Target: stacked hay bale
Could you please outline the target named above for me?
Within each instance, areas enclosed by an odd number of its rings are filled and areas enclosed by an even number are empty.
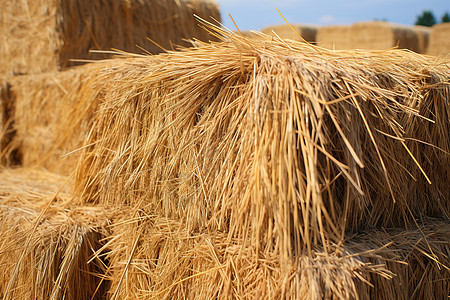
[[[351,40],[351,25],[337,25],[335,26],[329,26],[319,27],[317,31],[317,45],[323,47],[330,49],[339,50],[352,49]]]
[[[88,78],[94,74],[97,66],[75,67],[62,72],[57,71],[73,64],[70,59],[96,59],[108,56],[88,52],[94,49],[108,50],[112,47],[127,51],[137,51],[136,45],[145,47],[147,51],[155,53],[163,51],[163,47],[170,49],[179,44],[187,45],[186,39],[195,38],[201,40],[216,39],[199,27],[194,14],[207,19],[221,20],[217,4],[212,0],[156,1],[105,1],[105,3],[94,3],[90,1],[41,0],[31,3],[0,0],[3,6],[0,27],[4,41],[0,46],[0,51],[4,61],[0,65],[0,73],[5,79],[1,95],[0,159],[3,165],[21,164],[28,167],[38,165],[60,174],[70,174],[74,169],[77,158],[76,154],[60,158],[81,148],[85,133],[89,130],[89,123],[96,104],[82,99],[84,86],[88,84]],[[10,76],[15,74],[28,74],[23,76]],[[87,109],[91,109],[89,113],[82,112]],[[106,63],[97,67],[106,67]]]
[[[425,53],[429,34],[427,30],[421,28],[411,27],[380,21],[375,21],[371,22],[364,22],[356,23],[350,26],[328,26],[318,29],[317,40],[318,45],[330,49],[340,50],[351,49],[384,50],[396,47],[402,49],[408,49],[420,53]]]
[[[290,39],[300,41],[305,41],[311,43],[316,43],[316,38],[317,26],[297,24],[281,24],[283,25],[268,26],[260,31],[270,36],[277,36],[284,39]]]
[[[0,34],[3,38],[0,48],[0,56],[2,60],[0,64],[0,74],[7,75],[37,73],[55,71],[74,64],[70,59],[85,59],[89,60],[108,57],[110,55],[90,53],[89,50],[109,50],[113,48],[125,51],[140,52],[139,46],[152,53],[158,53],[162,51],[160,47],[171,49],[177,45],[186,45],[185,39],[195,38],[206,41],[212,38],[207,32],[198,27],[194,14],[208,20],[212,17],[220,22],[220,16],[217,4],[211,0],[155,0],[141,1],[137,0],[103,1],[98,2],[86,1],[54,0],[22,1],[1,0],[2,13],[0,17]],[[147,37],[155,42],[150,42]]]
[[[161,1],[124,0],[120,1],[67,1],[63,0],[13,1],[0,0],[2,11],[0,17],[1,53],[0,74],[2,80],[0,87],[0,158],[1,162],[0,185],[0,220],[1,224],[0,251],[0,297],[7,299],[104,299],[110,283],[104,276],[109,263],[101,256],[110,216],[105,208],[100,206],[78,205],[69,196],[72,191],[58,188],[67,181],[66,185],[71,187],[71,179],[46,172],[27,169],[12,170],[3,168],[16,164],[41,167],[66,175],[74,172],[77,157],[60,158],[82,147],[84,138],[89,131],[97,107],[95,86],[90,85],[90,78],[100,69],[109,66],[110,62],[65,68],[79,63],[71,60],[83,59],[82,63],[111,56],[107,54],[90,53],[90,49],[109,50],[114,47],[126,51],[137,51],[136,44],[153,53],[160,52],[165,48],[172,49],[179,44],[188,45],[184,39],[208,40],[215,38],[199,27],[193,14],[204,18],[220,20],[217,4],[211,0]]]
[[[374,21],[372,22],[362,22],[353,24],[351,30],[351,39],[352,49],[365,49],[382,50],[392,48],[397,46],[401,49],[408,49],[419,53],[418,35],[414,28],[386,22],[382,21]]]
[[[75,195],[84,203],[106,205],[128,213],[116,219],[108,244],[110,267],[107,275],[113,283],[109,294],[113,299],[130,298],[232,297],[241,298],[357,298],[446,297],[448,292],[449,254],[448,234],[450,205],[449,191],[449,68],[412,52],[398,50],[367,52],[330,51],[307,44],[267,37],[263,40],[249,39],[217,29],[224,42],[157,56],[120,61],[114,68],[105,69],[92,81],[102,83],[96,93],[100,106],[77,169]],[[394,285],[399,282],[406,287],[399,297]],[[438,218],[427,222],[429,215]]]
[[[94,88],[89,86],[89,80],[99,69],[107,67],[111,64],[107,61],[100,63],[94,63],[76,67],[67,70],[37,74],[17,76],[10,78],[8,84],[10,85],[8,97],[4,97],[6,103],[15,108],[9,114],[14,123],[9,126],[9,130],[13,133],[8,146],[4,148],[10,151],[15,151],[21,154],[20,164],[25,167],[43,167],[52,172],[68,175],[75,169],[78,157],[76,150],[81,147],[90,128],[97,102],[85,98],[93,96],[89,92]],[[12,155],[4,155],[8,158]]]
[[[450,43],[449,39],[450,31],[450,23],[444,23],[440,24],[435,24],[432,28],[429,47],[428,54],[439,56],[447,57],[450,53]]]
[[[109,284],[97,275],[103,273],[106,267],[104,259],[93,256],[95,252],[103,246],[103,239],[107,234],[108,216],[106,210],[99,207],[74,207],[70,205],[70,191],[64,184],[66,178],[42,171],[27,169],[5,170],[0,171],[0,269],[0,296],[4,299],[91,299],[95,295],[95,299],[102,299],[106,293]]]

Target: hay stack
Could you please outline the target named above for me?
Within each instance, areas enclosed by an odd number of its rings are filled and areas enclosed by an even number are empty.
[[[95,299],[101,299],[107,289],[106,281],[102,284],[99,275],[105,273],[105,263],[103,259],[95,258],[91,260],[93,253],[102,246],[102,240],[106,233],[107,217],[104,209],[91,207],[81,207],[75,208],[68,203],[70,191],[65,187],[58,193],[59,188],[64,184],[65,178],[45,172],[27,169],[9,170],[5,169],[0,172],[0,270],[0,296],[7,299],[90,299],[97,292]]]
[[[87,143],[93,145],[85,149],[82,163],[78,171],[77,191],[85,201],[117,205],[130,204],[155,205],[169,216],[186,219],[194,226],[205,225],[204,215],[210,216],[221,226],[240,198],[245,197],[250,211],[257,208],[250,203],[261,201],[269,211],[288,207],[273,206],[273,198],[286,197],[287,203],[296,203],[298,199],[313,197],[327,208],[327,212],[322,211],[305,219],[324,217],[330,221],[330,231],[345,211],[348,223],[343,227],[373,226],[378,224],[401,223],[407,218],[406,205],[419,214],[433,212],[447,214],[449,207],[446,202],[433,199],[427,204],[420,199],[411,200],[410,188],[436,172],[447,172],[447,159],[443,165],[424,170],[425,176],[414,162],[424,150],[429,160],[439,153],[448,152],[448,123],[448,71],[445,66],[435,66],[433,61],[404,51],[332,53],[300,43],[285,44],[273,42],[264,51],[267,41],[251,40],[232,35],[233,41],[247,51],[240,52],[229,42],[147,58],[126,61],[112,69],[105,69],[92,81],[109,82],[98,93],[102,105]],[[420,150],[405,149],[405,143],[417,144]],[[449,182],[437,177],[431,186]],[[273,146],[281,141],[287,144],[281,148]],[[444,152],[436,150],[427,143],[441,147]],[[289,102],[280,101],[289,95],[293,95]],[[311,162],[303,159],[311,156]],[[305,208],[298,206],[299,213]]]
[[[280,276],[280,258],[272,253],[263,252],[256,255],[258,250],[255,246],[228,239],[224,233],[203,231],[190,234],[179,222],[155,215],[136,212],[135,218],[124,216],[116,221],[107,247],[111,250],[107,256],[111,266],[107,275],[111,280],[110,299],[163,299],[198,298],[211,299],[215,298],[274,299],[278,298],[307,299],[445,299],[449,290],[448,277],[450,273],[449,266],[438,262],[447,262],[450,251],[450,223],[439,220],[429,220],[420,225],[421,230],[413,229],[406,230],[398,228],[362,232],[348,239],[344,245],[332,247],[327,254],[318,248],[313,251],[313,258],[305,253],[300,256],[297,264],[289,266],[290,281],[286,284],[291,288],[286,291]]]
[[[417,32],[413,28],[396,24],[394,24],[382,21],[374,21],[372,22],[362,22],[353,24],[351,28],[351,49],[367,49],[380,50],[392,48],[397,46],[401,49],[408,49],[416,52],[420,52],[419,41]]]
[[[138,0],[100,1],[41,0],[35,1],[17,1],[1,0],[2,13],[0,17],[0,34],[3,38],[0,48],[0,74],[23,74],[53,71],[75,64],[69,59],[95,59],[108,57],[102,54],[89,53],[89,50],[109,50],[113,48],[131,52],[141,52],[137,45],[153,53],[158,53],[162,51],[159,47],[148,41],[147,36],[164,48],[169,49],[178,44],[187,45],[183,39],[197,38],[201,40],[207,40],[211,38],[206,32],[198,27],[194,14],[208,20],[212,17],[220,22],[220,15],[217,4],[211,0],[154,0],[142,1]]]
[[[317,33],[316,39],[317,41],[317,45],[325,48],[339,50],[352,49],[351,40],[351,26],[347,25],[338,25],[336,26],[327,26],[318,28]]]
[[[363,263],[360,270],[358,260],[342,261],[337,250],[350,234],[370,228],[407,227],[415,226],[415,219],[433,215],[443,217],[447,223],[450,210],[448,188],[449,178],[449,68],[433,60],[408,51],[331,51],[295,41],[278,41],[269,37],[264,40],[250,39],[216,29],[225,36],[223,42],[152,57],[125,60],[111,69],[104,69],[92,80],[99,88],[96,101],[101,104],[77,170],[76,193],[84,203],[96,203],[122,209],[138,208],[144,217],[151,216],[150,227],[135,227],[117,235],[135,237],[125,255],[118,246],[112,267],[117,268],[120,261],[129,261],[128,268],[134,268],[132,257],[162,260],[158,274],[165,273],[172,283],[167,287],[166,277],[147,279],[152,270],[139,266],[132,272],[142,272],[136,281],[164,293],[193,278],[200,280],[199,294],[252,297],[258,291],[267,295],[296,297],[302,296],[315,274],[301,275],[304,264],[322,259],[317,272],[323,272],[324,289],[337,296],[354,291],[352,284],[339,284],[356,277],[366,278],[371,271],[386,277],[391,273]],[[191,266],[182,260],[193,255],[186,252],[197,243],[207,257],[199,256],[199,265],[206,261],[206,267],[195,267],[191,273],[180,267],[174,275],[173,266]],[[341,280],[329,276],[327,255],[338,257],[335,264],[356,271]],[[211,286],[211,276],[217,276],[229,278],[216,289]],[[144,246],[139,237],[147,240],[159,232],[162,236],[153,240],[156,246]],[[206,280],[198,278],[202,271],[209,274]],[[448,258],[442,256],[439,263],[448,265]],[[227,259],[226,253],[233,253],[237,260]],[[189,293],[182,289],[171,296]],[[165,223],[174,224],[161,231]]]
[[[316,36],[317,28],[316,26],[308,25],[294,24],[290,25],[286,24],[281,25],[269,26],[260,31],[270,36],[277,36],[284,39],[290,39],[300,41],[306,41],[312,43],[316,43]]]
[[[428,54],[432,55],[441,56],[447,57],[450,53],[450,43],[449,39],[450,31],[450,23],[444,23],[440,24],[437,24],[432,27],[430,42],[428,50]]]
[[[85,137],[90,129],[91,123],[97,102],[93,101],[89,98],[95,91],[89,84],[89,79],[99,69],[108,66],[113,62],[105,62],[76,67],[62,72],[53,72],[40,74],[17,76],[10,78],[8,82],[10,89],[6,102],[11,107],[9,119],[14,122],[10,128],[13,134],[12,140],[4,150],[19,152],[21,156],[21,165],[28,167],[40,166],[56,173],[69,175],[75,168],[78,157],[77,152],[67,155],[82,146]]]

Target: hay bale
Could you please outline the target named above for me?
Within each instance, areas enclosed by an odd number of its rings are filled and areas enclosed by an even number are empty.
[[[449,291],[448,285],[450,244],[450,223],[440,220],[428,220],[417,229],[395,228],[362,232],[348,239],[343,246],[329,245],[329,252],[315,248],[312,257],[305,253],[298,258],[293,259],[287,267],[290,275],[285,282],[280,275],[280,256],[274,251],[265,251],[257,258],[255,245],[243,244],[236,240],[227,238],[224,232],[197,231],[189,233],[180,222],[151,214],[136,212],[134,219],[127,215],[117,219],[107,245],[110,250],[107,256],[111,264],[107,277],[111,279],[110,299],[169,299],[190,298],[291,299],[444,299]]]
[[[19,169],[13,170],[3,169],[0,174],[0,274],[0,296],[5,299],[89,299],[96,294],[95,299],[102,299],[108,287],[106,281],[102,282],[99,274],[105,274],[105,261],[101,258],[91,258],[95,251],[103,246],[102,241],[106,233],[107,217],[105,209],[92,207],[73,207],[69,202],[70,191],[66,186],[58,193],[66,178],[46,172],[28,169]]]
[[[220,14],[217,4],[211,0],[151,0],[145,1],[135,0],[103,1],[99,2],[60,0],[18,1],[1,0],[2,13],[0,17],[0,34],[3,38],[0,48],[0,74],[12,75],[55,71],[76,64],[70,59],[96,59],[110,57],[106,54],[89,53],[89,50],[109,50],[113,48],[135,53],[142,52],[136,45],[141,47],[152,53],[158,53],[163,50],[146,39],[148,37],[164,48],[169,49],[176,45],[189,45],[184,39],[196,38],[202,40],[207,40],[212,38],[208,33],[199,27],[195,18],[194,14],[208,20],[212,17],[220,22]]]
[[[78,173],[77,190],[85,200],[111,205],[137,204],[156,206],[169,216],[184,219],[193,226],[205,225],[205,214],[222,224],[234,210],[241,216],[242,210],[235,207],[245,195],[249,210],[257,209],[249,203],[263,203],[270,216],[280,208],[272,202],[286,196],[286,203],[297,203],[298,199],[313,197],[328,208],[323,218],[330,218],[330,230],[344,218],[341,214],[347,211],[345,228],[395,224],[409,218],[406,206],[415,208],[414,214],[438,213],[445,215],[449,210],[445,196],[441,200],[409,199],[411,186],[426,181],[423,175],[411,177],[411,172],[421,172],[403,145],[403,140],[424,146],[427,156],[436,155],[426,143],[438,145],[440,135],[442,150],[448,151],[448,99],[448,69],[436,65],[433,60],[403,51],[373,52],[327,52],[306,44],[289,43],[292,49],[281,43],[246,39],[233,34],[233,41],[247,51],[243,54],[232,42],[203,46],[195,50],[127,61],[113,69],[105,69],[97,81],[108,82],[98,94],[102,105],[87,144],[96,144],[85,149]],[[305,115],[305,120],[314,116],[317,129],[309,131],[309,126],[294,118],[295,109]],[[436,103],[444,109],[426,115],[434,124],[422,117],[430,103]],[[417,126],[421,121],[428,122],[420,136],[413,129],[405,133],[406,126]],[[424,170],[428,177],[438,169],[448,170],[447,163]],[[433,186],[449,182],[436,177]],[[306,207],[297,206],[299,220]],[[436,79],[433,85],[427,84],[431,74]],[[281,140],[286,142],[285,148],[275,147]],[[309,100],[308,110],[300,105]],[[288,128],[301,128],[301,135],[296,131]],[[298,194],[287,192],[294,187]],[[280,112],[274,118],[272,111]],[[313,218],[322,216],[320,211]]]
[[[382,265],[394,275],[391,279],[373,273],[369,275],[369,280],[374,286],[367,299],[446,299],[450,291],[450,285],[448,279],[450,275],[450,261],[449,257],[450,251],[450,224],[447,219],[439,219],[427,218],[418,223],[419,227],[415,226],[411,228],[392,228],[384,230],[368,230],[348,239],[347,247],[353,253],[362,253],[362,260],[373,265]],[[370,251],[375,255],[366,255]]]
[[[81,147],[90,128],[97,102],[87,97],[96,91],[89,84],[90,77],[100,68],[104,68],[113,62],[104,62],[75,67],[61,72],[52,72],[39,74],[16,76],[9,79],[10,93],[8,103],[14,109],[10,113],[10,118],[13,122],[10,127],[13,135],[8,149],[20,153],[20,164],[26,167],[43,167],[55,173],[68,175],[74,170],[78,159],[78,154],[75,150]]]
[[[450,43],[449,38],[450,30],[450,23],[444,23],[440,24],[437,24],[432,27],[429,46],[428,50],[428,54],[432,55],[439,56],[447,57],[450,53]]]
[[[292,25],[284,24],[281,25],[269,26],[260,31],[270,36],[277,36],[284,39],[290,39],[300,41],[306,41],[312,43],[316,43],[316,38],[317,26],[296,24],[290,24]]]
[[[339,50],[352,49],[351,40],[351,26],[347,25],[339,25],[335,26],[330,26],[318,27],[317,34],[316,38],[318,46],[330,49]]]
[[[431,28],[426,26],[419,26],[417,25],[412,28],[416,31],[418,39],[418,53],[425,54],[429,53],[428,52],[428,48],[431,32]]]
[[[253,261],[264,260],[269,254],[279,260],[278,282],[292,282],[280,287],[280,295],[299,293],[299,284],[290,281],[291,269],[296,267],[295,258],[305,255],[312,259],[314,249],[341,242],[351,233],[374,227],[412,226],[417,218],[429,215],[449,216],[448,176],[433,176],[450,170],[448,158],[440,164],[433,163],[449,153],[448,101],[450,73],[447,66],[436,64],[435,60],[409,51],[330,51],[310,44],[274,39],[267,36],[264,40],[250,39],[217,29],[225,37],[222,43],[202,44],[197,48],[150,57],[124,60],[113,68],[104,69],[92,80],[98,88],[96,102],[101,103],[77,169],[75,192],[84,203],[96,203],[122,209],[137,207],[144,213],[177,222],[189,234],[219,232],[226,236],[227,241],[236,241],[238,257],[249,248]],[[429,197],[420,188],[425,185],[431,192]]]
[[[356,23],[351,26],[351,49],[367,49],[380,50],[392,48],[397,46],[401,49],[408,49],[416,52],[420,52],[417,32],[411,27],[380,21],[375,21],[371,22],[364,22]]]

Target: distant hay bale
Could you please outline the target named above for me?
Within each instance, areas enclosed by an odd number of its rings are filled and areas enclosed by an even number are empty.
[[[382,21],[375,21],[371,22],[364,22],[356,23],[351,26],[351,49],[365,49],[382,50],[392,48],[397,46],[401,49],[408,49],[416,52],[420,52],[418,35],[414,28]]]
[[[317,34],[316,38],[318,46],[330,49],[339,50],[352,49],[351,40],[351,25],[336,25],[334,26],[330,26],[318,27]]]
[[[450,23],[444,23],[440,24],[437,24],[432,27],[430,39],[429,48],[428,54],[432,55],[439,56],[447,57],[450,53],[450,42],[449,38],[450,34]]]
[[[270,36],[274,36],[278,35],[278,37],[285,39],[290,39],[300,41],[306,41],[312,43],[316,43],[316,37],[317,27],[312,25],[290,24],[292,25],[284,24],[281,25],[269,26],[260,31]]]
[[[403,26],[404,25],[395,24],[382,21],[374,21],[372,22],[362,22],[347,26],[343,25],[335,26],[327,26],[319,28],[317,34],[317,42],[318,46],[336,50],[356,49],[375,50],[383,50],[397,47],[401,49],[408,49],[422,54],[426,49],[428,35],[426,31],[420,28]]]
[[[171,49],[177,45],[189,45],[184,39],[194,39],[206,40],[214,38],[198,26],[195,14],[207,20],[215,19],[220,22],[220,15],[218,5],[212,0],[150,0],[146,1],[134,0],[104,1],[100,2],[59,0],[18,1],[1,0],[2,13],[0,17],[0,35],[3,39],[0,45],[0,74],[10,75],[36,73],[54,71],[74,64],[70,59],[96,59],[108,57],[104,54],[89,53],[89,50],[109,50],[113,48],[135,53],[143,51],[136,46],[139,46],[152,53],[158,53],[163,50],[148,40],[147,37],[166,49]]]
[[[424,54],[428,54],[428,49],[431,32],[431,28],[429,27],[416,25],[412,28],[416,31],[418,39],[418,53]]]
[[[303,299],[445,299],[448,289],[450,243],[450,223],[438,220],[430,220],[420,226],[422,230],[398,228],[362,232],[350,238],[341,247],[329,245],[329,253],[316,248],[311,257],[304,252],[296,262],[285,267],[290,275],[286,282],[280,279],[280,257],[270,252],[261,252],[257,260],[258,249],[256,245],[243,244],[236,240],[227,238],[223,232],[190,232],[177,221],[156,215],[137,212],[134,218],[123,216],[115,221],[107,246],[110,250],[107,255],[111,267],[106,275],[111,279],[110,299],[160,299],[199,298],[274,299],[278,298]],[[285,291],[283,285],[291,287]]]
[[[46,172],[28,169],[4,170],[0,172],[0,294],[3,299],[89,299],[96,294],[95,299],[102,299],[108,287],[107,282],[102,280],[99,274],[105,274],[105,261],[91,256],[103,245],[102,241],[106,233],[107,218],[105,209],[92,207],[73,207],[68,203],[70,191],[64,187],[58,194],[57,192],[64,183],[65,178]],[[54,202],[48,206],[49,201]]]
[[[75,168],[78,158],[77,152],[67,155],[83,145],[84,139],[90,129],[91,122],[96,106],[96,102],[85,98],[95,92],[89,85],[89,79],[99,68],[106,67],[110,62],[96,63],[76,67],[64,71],[11,77],[8,81],[9,86],[9,104],[12,108],[9,118],[13,121],[11,143],[7,149],[11,151],[17,151],[21,154],[20,163],[26,167],[32,167],[39,166],[60,174],[70,174]]]

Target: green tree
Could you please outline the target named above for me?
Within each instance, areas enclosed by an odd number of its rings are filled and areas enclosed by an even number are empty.
[[[445,23],[450,22],[450,16],[448,12],[447,12],[442,16],[441,21],[443,23]]]
[[[415,25],[419,25],[426,26],[430,27],[436,24],[436,19],[431,11],[423,11],[423,13],[417,17],[417,19]]]

